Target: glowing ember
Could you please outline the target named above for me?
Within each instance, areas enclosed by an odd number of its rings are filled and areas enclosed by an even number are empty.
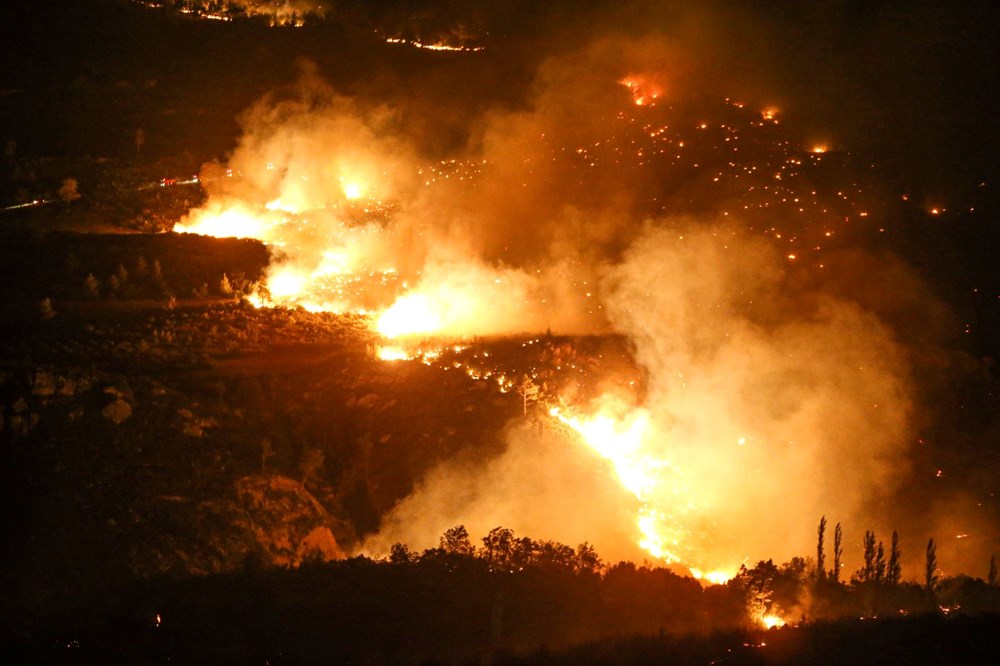
[[[824,144],[817,144],[812,147],[809,151],[815,154],[822,154],[828,152],[828,146]]]

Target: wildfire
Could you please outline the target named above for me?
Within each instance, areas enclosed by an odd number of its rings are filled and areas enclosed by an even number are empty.
[[[345,198],[350,201],[359,199],[364,196],[365,191],[363,185],[356,181],[346,180],[342,180],[341,185]]]
[[[266,242],[272,240],[275,221],[257,213],[247,206],[240,204],[233,204],[223,208],[201,209],[191,218],[174,226],[174,231],[178,233],[190,233],[220,238],[230,237],[235,238],[251,238],[261,240]]]
[[[631,93],[634,104],[638,106],[654,106],[663,92],[662,86],[644,76],[631,75],[620,81]]]
[[[268,281],[268,288],[273,298],[279,301],[291,299],[300,295],[304,290],[308,281],[309,276],[293,267],[281,268],[272,273]]]
[[[681,558],[676,549],[681,536],[676,527],[667,526],[667,516],[656,497],[671,475],[669,462],[652,456],[646,450],[645,442],[650,430],[650,415],[643,409],[632,410],[623,417],[615,416],[616,406],[612,405],[593,417],[587,417],[565,413],[558,407],[551,407],[549,414],[579,434],[584,443],[610,462],[621,484],[640,501],[636,522],[640,535],[640,546],[656,557],[670,563],[680,562]]]
[[[786,625],[785,620],[776,615],[766,615],[760,618],[760,623],[764,628],[769,629],[776,627],[782,627]]]
[[[691,568],[690,570],[693,577],[699,580],[703,580],[716,585],[721,585],[727,582],[733,578],[735,573],[721,570],[705,572],[697,568]]]
[[[377,331],[386,338],[393,339],[403,336],[426,334],[434,333],[441,328],[441,319],[433,308],[429,299],[424,294],[408,294],[401,297],[379,317],[376,326]]]
[[[412,360],[413,356],[404,348],[396,346],[383,346],[378,349],[377,355],[380,360],[387,361],[405,361]]]

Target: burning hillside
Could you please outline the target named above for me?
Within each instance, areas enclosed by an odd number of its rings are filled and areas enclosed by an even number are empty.
[[[364,545],[365,552],[384,554],[395,540],[425,546],[451,525],[463,522],[482,532],[497,524],[575,541],[590,540],[610,556],[646,556],[724,578],[759,552],[794,554],[807,545],[788,540],[785,525],[806,523],[832,507],[846,519],[867,524],[906,475],[913,403],[910,361],[922,339],[902,327],[928,306],[918,280],[871,242],[891,228],[896,203],[889,203],[870,162],[824,146],[766,100],[713,97],[680,77],[696,68],[660,42],[604,40],[542,63],[528,108],[485,114],[461,153],[433,160],[393,109],[368,105],[339,94],[308,68],[296,86],[267,96],[244,116],[244,135],[228,163],[203,175],[210,198],[177,226],[178,231],[257,238],[269,244],[275,257],[257,302],[369,316],[373,330],[385,339],[377,355],[386,361],[419,360],[521,393],[532,428],[511,425],[506,453],[492,461],[444,463],[383,518],[383,528]],[[527,345],[544,330],[561,334],[617,334],[629,340],[635,366],[631,374],[602,373],[583,362],[556,364],[543,380],[534,368],[516,369],[489,361],[481,336],[513,336]],[[580,516],[574,502],[594,478],[576,470],[574,441],[585,444],[602,473],[620,486]],[[608,391],[575,390],[574,372]],[[556,501],[551,488],[577,488]]]

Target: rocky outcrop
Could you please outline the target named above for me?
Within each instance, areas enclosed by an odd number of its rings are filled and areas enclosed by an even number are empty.
[[[201,575],[234,570],[252,563],[265,566],[295,567],[309,561],[327,561],[344,558],[344,554],[329,527],[331,518],[319,501],[299,482],[287,477],[255,475],[241,478],[235,483],[231,493],[222,498],[191,504],[179,497],[163,497],[163,513],[170,525],[153,526],[151,540],[138,543],[132,550],[130,559],[133,571],[140,575],[176,574]]]

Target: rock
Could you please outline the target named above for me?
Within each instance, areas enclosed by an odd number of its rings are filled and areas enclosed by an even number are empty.
[[[132,408],[126,401],[119,397],[104,407],[101,412],[102,416],[110,421],[115,425],[119,425],[129,419],[132,413]]]
[[[196,423],[186,423],[182,429],[182,433],[186,436],[197,438],[201,438],[204,436],[204,432],[200,425]]]
[[[42,397],[48,397],[56,394],[56,378],[50,373],[43,371],[37,371],[33,377],[32,386],[32,395]]]
[[[317,558],[326,561],[343,558],[344,554],[326,523],[330,517],[317,499],[299,482],[286,477],[276,476],[268,478],[256,476],[242,478],[235,484],[240,503],[249,516],[254,536],[258,544],[275,566],[299,566],[302,562]]]
[[[322,505],[301,483],[289,477],[256,475],[240,478],[225,496],[195,503],[173,496],[160,496],[161,506],[158,521],[165,519],[175,529],[164,529],[163,522],[149,523],[146,539],[139,539],[130,549],[130,566],[135,574],[147,576],[168,573],[191,575],[205,575],[241,569],[251,562],[266,566],[296,567],[306,562],[341,559],[345,556],[329,527],[331,518]]]
[[[72,378],[64,377],[60,379],[60,384],[58,390],[58,394],[62,396],[67,396],[67,397],[75,395],[76,391],[76,383]]]

